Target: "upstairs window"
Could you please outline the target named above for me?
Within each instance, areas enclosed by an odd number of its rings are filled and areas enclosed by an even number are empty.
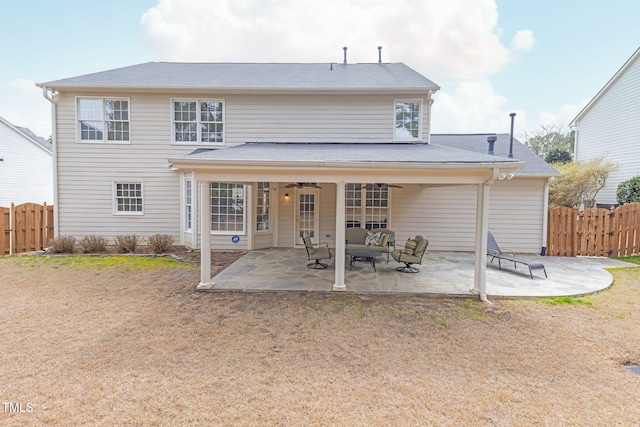
[[[421,140],[422,110],[422,101],[418,100],[396,100],[395,105],[395,117],[394,140],[401,141],[416,141]]]
[[[220,100],[173,100],[173,128],[174,142],[179,143],[204,144],[220,144],[224,143],[224,102]]]
[[[80,141],[109,142],[130,142],[130,137],[129,130],[130,126],[129,117],[129,100],[116,98],[78,98],[77,105],[78,129]]]

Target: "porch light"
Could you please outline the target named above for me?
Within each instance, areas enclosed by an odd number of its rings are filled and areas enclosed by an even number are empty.
[[[289,195],[287,192],[284,196],[285,201],[289,201]]]

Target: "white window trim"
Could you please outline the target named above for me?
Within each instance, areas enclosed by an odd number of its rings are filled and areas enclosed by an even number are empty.
[[[395,99],[393,105],[393,114],[392,129],[393,141],[402,142],[411,142],[422,141],[423,129],[424,100],[420,98],[415,99]],[[420,104],[420,113],[418,127],[418,138],[396,138],[396,107],[398,103],[416,103],[416,102]]]
[[[144,201],[144,185],[143,181],[127,180],[112,181],[112,193],[113,215],[122,216],[140,216],[144,215],[145,202]],[[118,211],[117,194],[117,184],[140,184],[141,190],[142,207],[142,211],[128,211],[130,212],[122,211]]]
[[[194,224],[194,182],[190,175],[183,180],[183,189],[184,193],[183,206],[183,213],[184,215],[182,220],[183,222],[184,231],[188,233],[192,233]],[[191,204],[187,205],[187,182],[191,183],[190,184],[190,188],[191,196],[190,194]],[[191,227],[187,227],[186,223],[188,216],[187,206],[191,207],[191,215],[190,222]]]
[[[213,230],[213,226],[210,235],[229,235],[231,236],[235,235],[242,236],[246,236],[248,232],[247,221],[247,185],[241,184],[243,189],[243,221],[242,219],[243,231],[233,230],[229,231],[225,230]],[[211,210],[211,198],[209,195],[208,202]],[[211,219],[210,217],[208,219],[211,223]],[[232,183],[231,181],[227,183]]]
[[[111,144],[122,145],[120,144],[130,145],[132,138],[131,113],[131,101],[129,97],[89,96],[75,96],[75,114],[76,136],[76,143],[89,144]],[[128,102],[129,126],[129,140],[124,140],[120,141],[116,140],[107,140],[106,118],[102,116],[103,130],[103,140],[83,140],[81,136],[81,131],[79,110],[78,106],[81,99],[91,99],[95,100],[100,99],[103,105],[103,116],[104,114],[104,106],[105,100],[125,100]]]
[[[170,103],[171,142],[172,145],[187,146],[191,145],[196,146],[225,146],[226,142],[226,103],[225,99],[217,98],[171,98]],[[200,102],[222,102],[222,142],[201,142],[200,113]],[[197,108],[196,119],[197,117],[197,139],[195,142],[187,141],[175,141],[175,118],[174,103],[176,102],[196,102]]]

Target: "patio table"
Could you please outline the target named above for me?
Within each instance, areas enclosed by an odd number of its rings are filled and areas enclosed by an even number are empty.
[[[355,263],[359,261],[366,261],[370,263],[376,273],[377,271],[375,266],[376,258],[382,255],[382,252],[371,250],[349,249],[345,251],[346,255],[350,256],[350,260],[349,264],[350,266],[350,271]]]

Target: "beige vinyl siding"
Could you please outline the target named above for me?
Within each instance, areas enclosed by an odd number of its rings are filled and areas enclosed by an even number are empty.
[[[590,108],[577,124],[577,152],[576,160],[584,161],[605,155],[607,160],[619,163],[620,168],[611,174],[607,181],[607,185],[596,197],[598,203],[616,203],[616,190],[619,183],[640,174],[640,119],[640,60],[636,60]]]
[[[418,234],[422,234],[429,237],[429,250],[456,251],[474,251],[475,241],[477,186],[471,185],[437,187],[417,185],[405,185],[403,189],[393,189],[390,228],[395,231],[397,244],[400,249],[406,240]],[[544,179],[515,179],[508,181],[499,181],[490,187],[489,227],[501,244],[520,252],[529,253],[539,253],[542,243],[542,219]]]
[[[11,203],[20,204],[24,203],[53,204],[53,190],[52,157],[50,153],[34,142],[26,138],[11,127],[0,121],[0,158],[4,159],[0,163],[0,207],[10,207]]]

